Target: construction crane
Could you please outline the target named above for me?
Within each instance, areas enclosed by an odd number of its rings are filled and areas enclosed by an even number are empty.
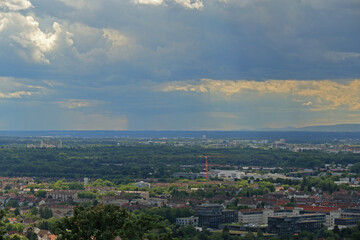
[[[200,156],[200,158],[205,158],[206,174],[206,180],[208,180],[208,166],[215,166],[218,164],[213,164],[209,165],[208,162],[208,158],[218,158],[231,157],[229,156],[218,156],[220,155],[216,156],[212,155],[213,156]]]

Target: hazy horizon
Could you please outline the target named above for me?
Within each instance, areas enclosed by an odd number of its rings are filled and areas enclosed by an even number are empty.
[[[280,128],[268,128],[246,129],[235,129],[231,130],[211,129],[185,130],[187,129],[165,129],[161,130],[153,129],[148,129],[126,130],[116,130],[108,129],[110,130],[98,129],[89,130],[87,129],[80,130],[74,129],[35,129],[29,130],[17,129],[19,130],[8,129],[6,130],[0,129],[0,132],[53,132],[51,131],[58,132],[69,132],[73,131],[93,132],[99,131],[108,132],[123,132],[121,131],[128,132],[248,132],[256,132],[289,131],[300,131],[298,132],[307,131],[315,131],[312,129],[320,129],[318,131],[329,132],[360,132],[360,124],[336,124],[334,125],[315,125],[298,127],[288,126]]]

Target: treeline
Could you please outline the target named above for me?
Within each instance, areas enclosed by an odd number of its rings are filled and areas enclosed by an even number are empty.
[[[81,178],[85,177],[118,180],[118,182],[124,182],[132,180],[134,178],[170,178],[174,172],[185,171],[199,172],[204,170],[204,159],[199,157],[203,155],[228,156],[220,158],[209,158],[210,163],[215,164],[226,164],[240,166],[267,166],[300,167],[308,168],[317,167],[332,163],[339,164],[344,164],[360,162],[360,154],[341,153],[337,154],[331,154],[319,151],[296,152],[291,152],[283,150],[268,150],[248,148],[229,148],[217,149],[213,148],[191,147],[151,146],[139,145],[141,146],[104,146],[56,149],[34,149],[12,148],[0,149],[0,171],[2,176],[29,176],[59,178]],[[181,165],[194,165],[192,168],[182,169],[178,167]]]

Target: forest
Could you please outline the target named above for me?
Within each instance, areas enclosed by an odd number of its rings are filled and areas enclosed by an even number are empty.
[[[188,147],[181,147],[154,145],[139,145],[135,146],[92,146],[71,148],[49,149],[5,148],[0,148],[0,171],[2,176],[24,176],[46,178],[81,178],[85,177],[106,179],[118,182],[126,182],[133,179],[154,178],[171,178],[173,173],[181,171],[194,172],[204,171],[204,159],[200,157],[206,155],[215,156],[227,156],[220,158],[209,158],[209,163],[236,166],[300,167],[307,168],[321,167],[325,164],[343,164],[356,163],[360,161],[360,154],[342,153],[335,154],[318,151],[292,152],[286,150],[245,148],[241,147],[222,148]],[[359,164],[355,164],[353,172],[359,172]],[[181,169],[180,165],[191,165],[191,168]]]

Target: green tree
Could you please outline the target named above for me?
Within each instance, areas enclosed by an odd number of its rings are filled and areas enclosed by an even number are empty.
[[[39,191],[35,192],[35,196],[38,197],[45,198],[46,196],[46,191],[44,190],[37,190]]]
[[[49,230],[49,226],[48,221],[43,221],[39,223],[38,226],[40,229],[45,230]]]
[[[193,225],[186,225],[184,226],[183,226],[177,229],[175,236],[178,237],[184,238],[187,239],[191,237],[196,236],[198,232]]]
[[[16,216],[20,215],[20,211],[19,208],[16,208],[14,212],[15,216]]]
[[[5,206],[8,207],[16,208],[19,207],[19,203],[15,200],[9,200],[6,204]]]
[[[14,234],[10,236],[6,239],[9,240],[29,240],[25,237],[23,237],[17,234]]]
[[[258,239],[262,239],[264,236],[263,232],[259,229],[258,230],[256,236]]]
[[[293,196],[290,200],[290,202],[286,203],[285,206],[288,207],[295,207],[296,205],[296,203],[294,198]]]
[[[251,232],[248,232],[245,236],[245,238],[243,239],[248,240],[255,240],[256,239],[255,235]]]
[[[69,186],[67,182],[64,181],[66,180],[59,180],[53,184],[53,189],[56,190],[68,190],[69,188]]]
[[[59,236],[58,240],[87,240],[95,237],[98,240],[110,240],[119,235],[123,239],[142,239],[146,234],[155,229],[159,229],[164,227],[160,224],[160,218],[144,215],[136,216],[132,213],[113,205],[102,205],[98,204],[97,206],[93,206],[89,208],[77,207],[74,210],[74,216],[69,218],[64,218],[57,223],[54,232]],[[164,237],[167,234],[163,234]]]
[[[230,236],[229,228],[226,226],[223,228],[222,237],[223,239],[226,240],[230,240],[231,237]]]
[[[2,221],[6,214],[5,210],[0,210],[0,240],[3,240],[4,238],[4,236],[7,231],[5,227],[5,223]]]
[[[72,190],[84,190],[84,184],[79,182],[70,182],[69,184],[68,182],[69,189]]]
[[[37,207],[33,207],[30,211],[31,215],[35,215],[34,216],[38,214],[39,212]]]
[[[78,195],[79,198],[94,199],[96,199],[97,194],[89,191],[85,191],[83,192],[79,192]]]
[[[53,215],[52,210],[47,207],[43,208],[40,208],[39,213],[41,218],[48,219],[52,217]]]
[[[111,187],[115,186],[114,183],[111,182],[107,180],[98,179],[93,182],[89,184],[89,186],[98,187]]]
[[[38,238],[36,234],[32,228],[29,228],[26,232],[26,234],[25,235],[28,240],[38,240]]]

